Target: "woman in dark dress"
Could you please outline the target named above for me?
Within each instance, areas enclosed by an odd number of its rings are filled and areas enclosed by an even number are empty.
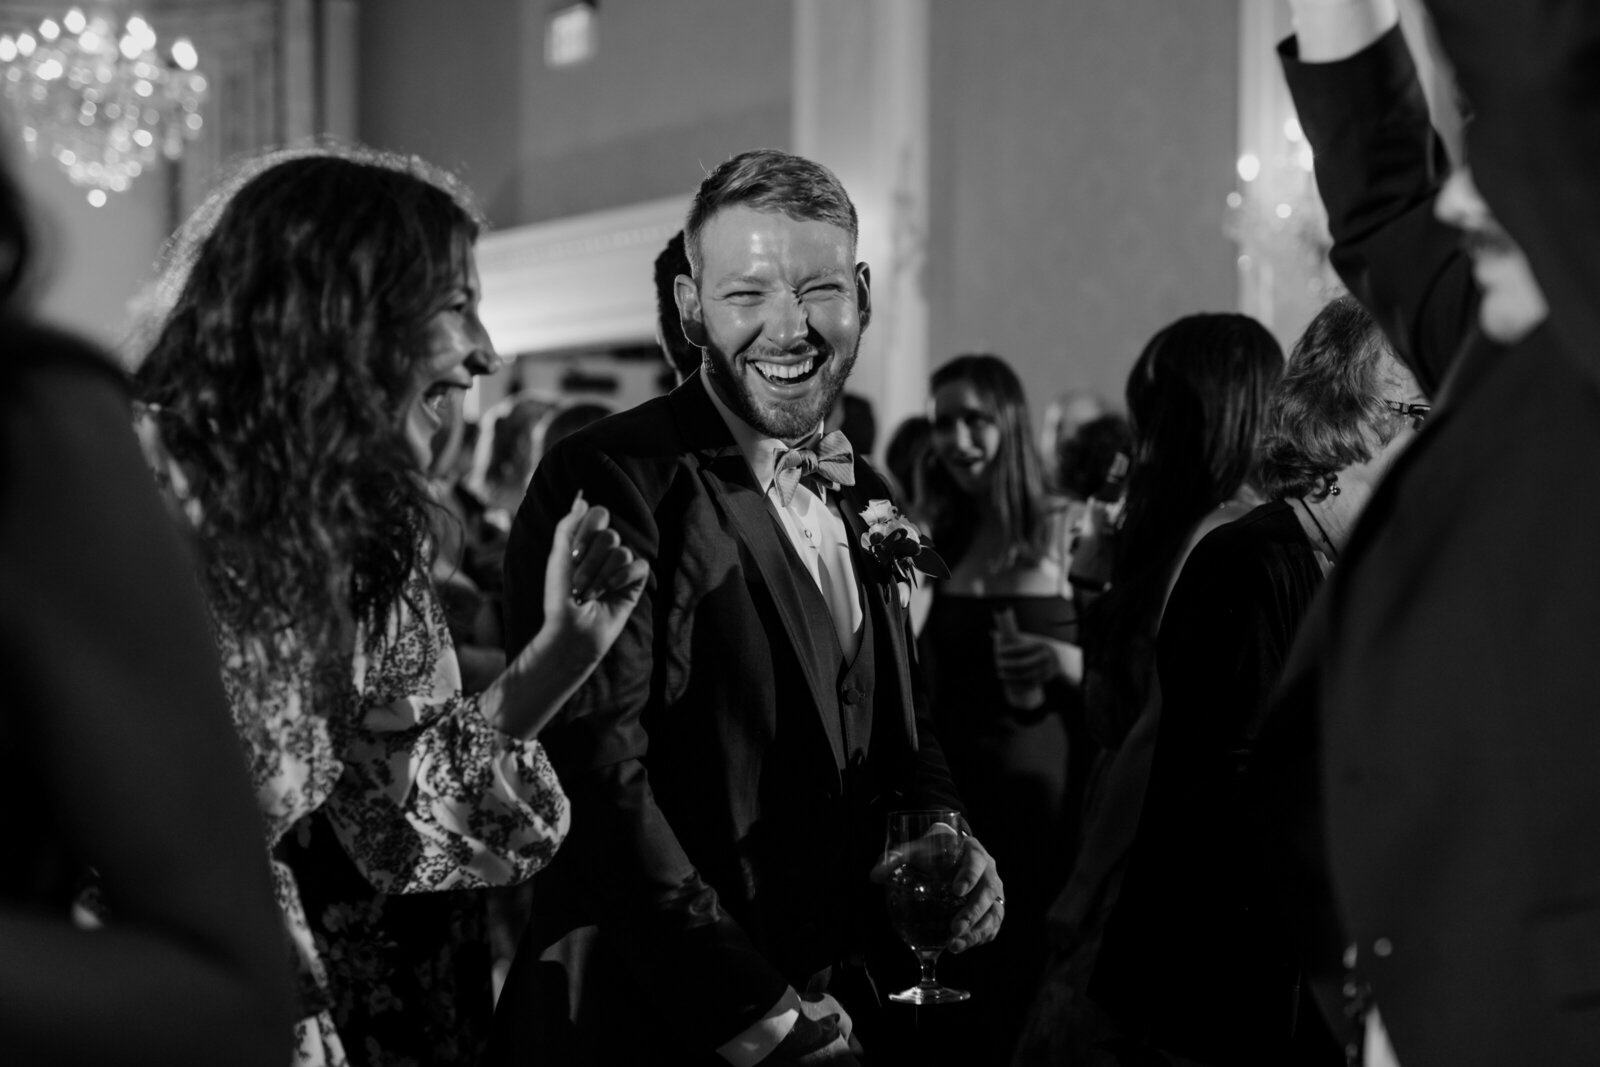
[[[1245,1065],[1343,1064],[1345,1051],[1321,1022],[1302,982],[1289,929],[1278,912],[1245,783],[1254,768],[1272,694],[1304,613],[1376,484],[1411,438],[1427,406],[1415,380],[1394,356],[1377,325],[1353,298],[1344,295],[1323,308],[1297,344],[1269,407],[1256,481],[1269,502],[1202,538],[1184,564],[1167,605],[1158,638],[1157,666],[1163,699],[1147,793],[1120,897],[1108,920],[1089,995],[1112,1013],[1125,1037],[1116,1062],[1147,1064],[1153,1051],[1191,1063]]]
[[[1252,480],[1268,396],[1283,372],[1283,351],[1262,324],[1237,313],[1203,313],[1183,317],[1161,329],[1146,345],[1128,376],[1126,399],[1134,443],[1126,500],[1113,535],[1111,586],[1083,607],[1085,723],[1100,746],[1087,790],[1082,841],[1065,888],[1051,907],[1048,926],[1052,950],[1047,978],[1038,992],[1014,1063],[1057,1066],[1095,1062],[1094,1045],[1115,1036],[1115,1025],[1085,996],[1106,918],[1121,888],[1129,849],[1143,802],[1162,698],[1155,670],[1155,647],[1169,590],[1191,548],[1207,533],[1262,502]]]
[[[1043,920],[1046,907],[1066,876],[1077,816],[1070,765],[1085,751],[1076,734],[1081,657],[1075,644],[1074,611],[1067,579],[1065,501],[1046,496],[1021,385],[1009,365],[994,355],[963,355],[940,367],[932,376],[932,437],[921,505],[952,576],[938,585],[919,645],[936,721],[956,780],[960,782],[973,826],[1005,865],[1008,894],[1005,931],[993,948],[949,962],[948,979],[973,983],[984,1031],[975,1062],[1004,1062],[1014,1042],[1044,958]]]

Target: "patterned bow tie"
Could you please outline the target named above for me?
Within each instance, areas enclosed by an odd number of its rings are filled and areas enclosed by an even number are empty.
[[[842,431],[836,430],[824,436],[817,435],[793,449],[781,450],[776,454],[775,481],[781,504],[786,507],[791,503],[796,487],[802,477],[814,474],[841,485],[851,486],[855,484],[852,447]]]

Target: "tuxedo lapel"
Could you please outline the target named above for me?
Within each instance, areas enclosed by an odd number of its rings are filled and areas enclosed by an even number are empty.
[[[873,613],[872,623],[876,634],[882,641],[881,649],[894,664],[895,694],[908,737],[915,749],[917,736],[910,672],[910,656],[906,638],[904,607],[900,602],[898,584],[862,545],[867,526],[861,514],[868,504],[868,496],[863,490],[860,461],[857,462],[857,485],[839,487],[839,510],[849,533],[849,546],[865,611]],[[880,680],[888,676],[880,658],[878,670]],[[879,710],[888,711],[887,703],[879,703]]]
[[[686,442],[699,442],[700,476],[712,501],[724,515],[755,561],[784,627],[784,633],[766,635],[774,644],[784,640],[800,664],[815,709],[839,768],[845,764],[845,744],[838,716],[825,711],[836,703],[830,696],[837,686],[838,655],[833,633],[808,625],[804,597],[822,597],[790,542],[767,498],[755,483],[751,470],[701,385],[694,377],[674,391],[675,407]]]

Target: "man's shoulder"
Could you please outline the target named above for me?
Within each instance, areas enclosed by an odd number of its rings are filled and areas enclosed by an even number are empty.
[[[580,429],[558,443],[558,447],[570,441],[610,454],[634,451],[658,452],[672,447],[678,440],[670,395],[661,395],[610,415]]]
[[[583,462],[601,456],[624,469],[672,461],[687,451],[669,396],[659,396],[590,424],[557,442],[548,457],[561,462]]]
[[[632,486],[627,495],[636,494],[652,510],[684,466],[684,459],[696,452],[672,396],[656,397],[585,427],[558,442],[541,463],[535,481],[575,481],[577,488],[599,491],[606,481],[624,480]],[[601,502],[590,492],[591,502]]]

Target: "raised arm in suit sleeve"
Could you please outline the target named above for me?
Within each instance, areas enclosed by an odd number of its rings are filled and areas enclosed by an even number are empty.
[[[1434,202],[1449,165],[1442,144],[1433,129],[1415,66],[1398,25],[1393,25],[1374,42],[1349,57],[1319,63],[1300,59],[1300,41],[1290,37],[1278,50],[1301,124],[1313,149],[1319,190],[1327,209],[1333,242],[1331,261],[1346,286],[1378,320],[1393,345],[1429,394],[1434,396],[1477,319],[1478,292],[1457,233],[1434,216]],[[1319,24],[1305,20],[1301,33],[1319,32]]]
[[[655,668],[656,622],[661,539],[649,500],[638,485],[608,457],[577,439],[562,442],[541,464],[513,527],[506,562],[508,652],[531,640],[541,624],[544,572],[554,524],[580,487],[591,504],[606,507],[623,542],[652,567],[640,601],[619,638],[593,674],[541,736],[573,805],[572,829],[550,872],[582,886],[587,919],[602,924],[626,950],[627,965],[690,1047],[711,1051],[761,1021],[785,995],[789,985],[720,905],[715,890],[701,877],[656,803],[643,761],[649,742],[643,714],[664,683]]]

